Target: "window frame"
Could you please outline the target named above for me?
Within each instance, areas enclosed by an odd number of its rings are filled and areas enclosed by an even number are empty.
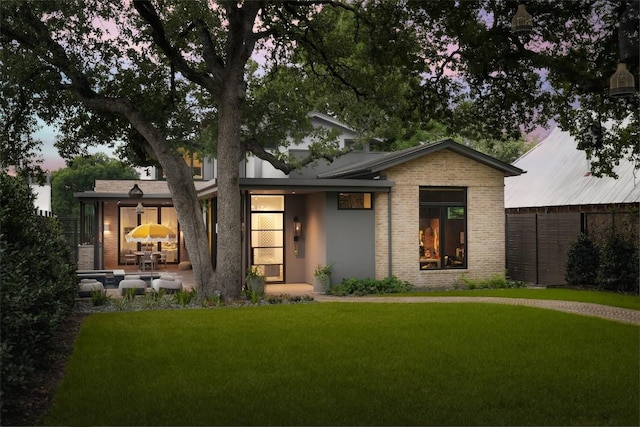
[[[468,188],[456,186],[449,187],[437,186],[420,186],[419,191],[418,212],[419,232],[422,223],[428,219],[438,219],[438,251],[436,258],[422,257],[422,241],[420,241],[420,250],[418,254],[418,266],[421,271],[464,269],[468,269],[468,252],[466,247],[468,219]],[[456,221],[463,220],[462,230],[453,231],[460,234],[454,241],[459,242],[454,253],[447,253],[447,236],[452,230],[446,221]],[[439,213],[438,218],[421,218],[422,209],[437,209]],[[434,198],[439,200],[431,201],[427,200],[423,192],[436,192],[441,191],[443,192]],[[460,251],[463,254],[461,264],[454,264]],[[446,198],[446,192],[457,192],[457,197]],[[456,218],[460,212],[455,212],[461,207],[464,213],[461,218]],[[452,262],[449,258],[454,257]]]
[[[337,210],[372,210],[374,204],[373,197],[373,193],[369,192],[337,192]],[[341,204],[343,195],[362,195],[362,207],[355,207]],[[367,207],[365,202],[367,198],[367,194],[369,199],[369,206]]]

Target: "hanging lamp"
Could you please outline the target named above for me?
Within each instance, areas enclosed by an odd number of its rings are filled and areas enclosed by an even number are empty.
[[[610,79],[609,90],[609,95],[613,97],[623,97],[633,95],[636,91],[634,77],[627,69],[627,65],[621,61],[617,66],[617,69]]]
[[[530,34],[533,28],[533,24],[532,17],[526,10],[525,4],[521,3],[518,6],[516,14],[512,17],[512,29],[513,33],[519,36],[524,35]]]

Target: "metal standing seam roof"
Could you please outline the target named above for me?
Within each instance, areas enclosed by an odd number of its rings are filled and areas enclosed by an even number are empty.
[[[524,171],[517,167],[504,162],[461,144],[457,143],[451,139],[446,139],[440,141],[429,143],[425,143],[399,151],[386,153],[380,156],[360,162],[338,168],[319,174],[317,178],[352,178],[371,177],[384,170],[420,157],[432,153],[445,149],[450,150],[503,172],[507,176],[512,176],[524,173]]]
[[[589,162],[584,151],[578,150],[576,140],[567,132],[555,128],[549,136],[512,164],[527,171],[525,175],[509,177],[505,181],[505,208],[539,207],[628,203],[640,203],[640,175],[633,162],[624,159],[613,169],[619,178],[604,177],[600,178],[591,175]]]

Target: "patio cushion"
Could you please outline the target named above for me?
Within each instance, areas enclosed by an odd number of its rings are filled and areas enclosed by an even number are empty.
[[[169,280],[161,278],[159,279],[153,279],[151,286],[157,292],[159,292],[161,288],[170,293],[177,291],[182,290],[182,281],[176,280]]]
[[[102,293],[106,292],[102,283],[96,280],[87,279],[83,279],[78,286],[78,297],[91,297],[93,291],[101,291]]]
[[[126,289],[131,288],[136,288],[136,294],[140,295],[145,293],[146,288],[146,284],[144,280],[138,279],[126,279],[119,282],[118,286],[121,295],[125,295]]]

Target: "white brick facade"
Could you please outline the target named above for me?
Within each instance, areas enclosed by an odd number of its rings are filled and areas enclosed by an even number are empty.
[[[418,287],[451,287],[462,275],[474,279],[485,279],[504,272],[505,258],[504,176],[503,172],[449,150],[442,150],[385,170],[386,178],[395,182],[390,195],[377,193],[375,204],[376,226],[376,278],[381,279],[391,274]],[[467,232],[465,238],[467,254],[467,269],[420,270],[417,237],[419,226],[419,190],[421,186],[467,187]],[[389,231],[391,235],[391,271],[389,271]],[[389,197],[391,201],[391,221],[389,230]]]

